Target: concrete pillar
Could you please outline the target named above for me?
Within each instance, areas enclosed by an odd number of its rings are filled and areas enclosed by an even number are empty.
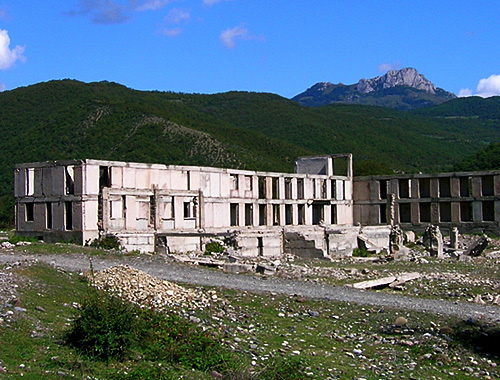
[[[451,197],[459,197],[460,195],[460,179],[457,177],[452,177],[450,180],[450,185]]]

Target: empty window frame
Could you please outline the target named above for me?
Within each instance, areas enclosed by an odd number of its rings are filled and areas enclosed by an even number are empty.
[[[230,206],[230,225],[233,226],[238,226],[239,224],[239,204],[237,203],[231,203]]]
[[[409,203],[399,203],[399,219],[401,223],[411,223],[411,204]]]
[[[287,204],[286,206],[285,204],[285,224],[288,225],[292,225],[293,223],[293,209],[291,204]]]
[[[73,203],[68,201],[69,202],[65,202],[65,229],[68,230],[73,230]]]
[[[246,204],[245,205],[245,226],[249,226],[253,225],[253,205],[248,203]]]
[[[438,182],[439,184],[439,197],[442,198],[446,198],[451,197],[451,189],[450,180],[449,176],[444,178],[439,178]]]
[[[267,225],[267,205],[264,204],[260,204],[259,207],[259,225],[261,225],[262,226]]]
[[[387,204],[385,203],[379,205],[379,223],[382,224],[387,224]]]
[[[471,192],[470,191],[470,185],[471,181],[470,177],[460,177],[459,181],[460,185],[460,197],[469,197]]]
[[[46,210],[46,229],[52,229],[53,227],[53,203],[51,202],[47,202],[45,206]]]
[[[65,166],[65,194],[68,195],[75,194],[74,183],[74,166]]]
[[[463,222],[472,222],[473,220],[473,213],[472,202],[460,202],[460,220]]]
[[[34,220],[34,203],[26,203],[25,206],[25,221],[28,222],[33,222]]]
[[[292,182],[291,178],[285,178],[284,184],[285,186],[285,199],[292,199]]]
[[[381,200],[386,199],[387,199],[387,180],[380,180],[378,181],[379,185],[379,197]]]
[[[238,176],[237,174],[230,174],[230,189],[233,190],[237,190],[239,189]]]
[[[481,192],[482,196],[493,196],[494,194],[494,176],[490,175],[486,175],[488,176],[482,176],[481,179]]]
[[[449,202],[442,202],[440,203],[439,204],[439,216],[440,222],[450,222],[452,221],[451,214],[451,203]]]
[[[329,207],[331,207],[330,223],[332,224],[336,224],[338,223],[337,216],[337,205],[335,204],[333,204]]]
[[[483,221],[495,221],[494,201],[483,201],[482,203],[482,207]]]
[[[327,197],[327,184],[326,180],[320,180],[320,198],[322,199],[326,199]]]
[[[196,217],[194,207],[194,202],[190,201],[185,201],[183,204],[183,213],[184,219],[194,218]]]
[[[399,179],[398,184],[399,194],[399,198],[401,199],[405,199],[410,198],[410,180],[408,179]]]
[[[419,192],[419,197],[422,198],[429,198],[431,197],[430,184],[430,178],[421,178],[418,180]]]
[[[280,205],[273,205],[273,225],[280,225]]]
[[[25,189],[25,193],[28,197],[29,196],[34,194],[34,172],[35,174],[34,168],[26,168],[25,171],[25,185],[26,185]]]
[[[322,204],[313,204],[312,208],[313,216],[312,214],[313,219],[312,221],[314,225],[317,225],[323,222],[324,220],[324,205]]]
[[[261,199],[265,199],[267,198],[266,193],[266,177],[258,177],[258,198]]]
[[[296,207],[298,207],[298,218],[297,223],[300,225],[304,225],[305,223],[305,206],[304,204],[300,204]]]
[[[304,179],[302,178],[298,178],[297,181],[297,199],[304,199]]]
[[[331,199],[337,199],[337,181],[335,180],[331,180]]]
[[[420,203],[419,206],[419,219],[420,223],[431,223],[431,203],[427,202],[428,203]]]
[[[111,187],[111,168],[106,166],[100,166],[99,169],[99,188],[101,189],[104,187]]]
[[[279,178],[277,177],[272,177],[272,199],[278,199],[280,198],[279,183]]]

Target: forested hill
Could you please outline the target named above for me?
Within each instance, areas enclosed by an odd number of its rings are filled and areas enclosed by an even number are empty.
[[[75,158],[93,158],[156,163],[201,165],[275,171],[292,171],[295,158],[304,155],[353,152],[355,162],[355,174],[366,174],[384,171],[434,171],[450,169],[465,156],[471,155],[488,143],[500,141],[499,120],[475,118],[444,118],[439,115],[409,113],[380,107],[347,105],[332,105],[315,108],[308,108],[276,95],[261,93],[233,92],[213,95],[204,95],[135,91],[118,84],[106,82],[87,83],[70,80],[43,83],[0,93],[0,127],[3,135],[0,143],[0,218],[3,222],[12,217],[13,171],[14,163]]]

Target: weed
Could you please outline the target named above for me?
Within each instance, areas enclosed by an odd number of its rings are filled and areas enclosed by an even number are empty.
[[[223,245],[218,242],[214,241],[210,241],[212,242],[207,243],[205,247],[205,254],[208,255],[214,253],[220,253],[224,252],[225,249]]]
[[[109,250],[121,250],[122,248],[120,241],[115,235],[107,235],[98,239],[95,239],[87,245],[94,248],[97,248]]]

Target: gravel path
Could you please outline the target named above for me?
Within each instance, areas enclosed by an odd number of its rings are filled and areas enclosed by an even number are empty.
[[[95,271],[118,265],[128,265],[162,279],[175,282],[198,285],[222,287],[259,293],[268,292],[290,295],[298,294],[305,297],[355,303],[362,305],[370,305],[420,311],[457,317],[461,318],[486,319],[500,324],[500,307],[496,306],[459,303],[402,296],[371,291],[365,291],[344,287],[339,287],[312,283],[249,275],[237,275],[224,273],[220,271],[167,262],[160,256],[125,256],[121,257],[92,257],[92,265]],[[0,252],[0,264],[29,260],[36,260],[74,271],[89,270],[90,266],[89,258],[83,255],[23,255]]]

